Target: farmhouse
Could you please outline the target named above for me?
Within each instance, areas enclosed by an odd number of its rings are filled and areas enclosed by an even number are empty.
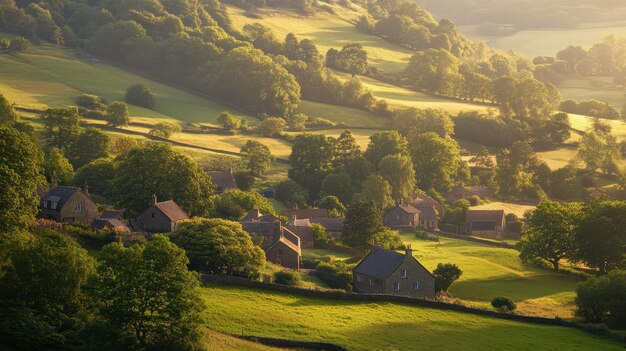
[[[416,196],[413,202],[413,206],[418,209],[421,213],[419,226],[429,229],[439,229],[439,219],[443,214],[444,209],[442,205],[431,197],[427,195],[422,195],[420,196]]]
[[[399,204],[387,211],[384,217],[384,224],[388,227],[395,230],[413,230],[420,225],[420,210],[411,205],[407,205]]]
[[[431,273],[413,257],[410,245],[404,255],[395,251],[383,249],[379,246],[375,244],[370,253],[353,269],[353,283],[354,291],[360,293],[386,294],[425,298],[435,298],[435,279]]]
[[[265,251],[267,260],[279,265],[299,271],[299,267],[301,252],[301,241],[299,237],[287,228],[283,226],[281,221],[276,217],[272,215],[264,215],[260,213],[258,209],[253,209],[239,222],[244,230],[250,234],[260,239],[260,246]]]
[[[49,219],[64,223],[72,223],[76,222],[90,225],[94,219],[99,218],[98,206],[91,198],[87,187],[83,189],[76,187],[59,186],[55,175],[52,180],[51,189],[44,194],[40,200],[39,211],[38,218]]]
[[[236,180],[235,179],[232,168],[230,168],[225,172],[207,172],[212,181],[217,187],[214,194],[220,194],[224,191],[237,188]]]
[[[314,243],[315,235],[310,218],[301,219],[295,216],[297,215],[292,215],[290,219],[286,225],[287,229],[293,232],[300,238],[301,242],[302,248],[314,248]]]
[[[316,218],[309,220],[314,224],[319,224],[325,228],[327,236],[334,238],[338,238],[341,234],[343,228],[344,218],[342,217],[334,217],[330,218]]]
[[[465,225],[467,235],[488,238],[501,238],[503,237],[506,224],[505,214],[504,210],[484,210],[468,209],[467,211]]]
[[[151,233],[162,233],[171,232],[177,229],[179,223],[185,220],[189,219],[188,215],[172,200],[160,202],[157,201],[157,196],[153,194],[152,204],[137,217],[136,222],[137,229]]]

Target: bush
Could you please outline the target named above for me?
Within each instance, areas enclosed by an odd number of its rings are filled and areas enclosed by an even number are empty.
[[[435,277],[435,291],[447,291],[454,281],[458,280],[463,273],[463,272],[456,264],[448,263],[443,264],[439,263],[437,267],[433,272],[433,276]]]
[[[586,322],[597,323],[605,323],[612,328],[621,329],[626,328],[626,271],[614,271],[605,276],[599,277],[591,277],[586,281],[579,284],[576,290],[577,294],[576,300],[577,308],[576,314],[584,318]]]
[[[274,273],[274,283],[279,284],[291,286],[297,286],[301,285],[302,281],[302,277],[300,273],[296,272],[283,271],[279,271]]]
[[[480,197],[477,195],[473,195],[468,199],[471,206],[476,206],[480,205],[481,201]]]
[[[308,194],[307,190],[295,182],[291,180],[286,180],[277,184],[275,198],[290,207],[296,205],[300,207],[306,206]]]
[[[105,100],[101,97],[96,95],[90,94],[82,94],[76,98],[76,103],[78,106],[93,110],[103,110],[106,108],[106,104]]]
[[[153,109],[156,103],[154,95],[148,87],[144,84],[134,84],[127,89],[125,96],[125,102],[138,106],[144,107],[149,109]]]
[[[523,229],[523,222],[519,221],[510,221],[512,222],[508,222],[506,226],[506,230],[511,233],[520,234],[522,233]]]
[[[496,309],[501,312],[510,312],[515,310],[517,306],[516,305],[510,298],[504,297],[495,297],[491,302],[492,307]]]
[[[238,172],[234,172],[234,177],[236,181],[237,187],[241,190],[245,191],[249,191],[255,183],[256,179],[252,174],[251,172],[245,171],[236,171]]]
[[[351,290],[351,286],[352,276],[345,263],[341,262],[320,262],[317,266],[315,272],[315,276],[321,280],[327,285],[331,288],[338,289]]]

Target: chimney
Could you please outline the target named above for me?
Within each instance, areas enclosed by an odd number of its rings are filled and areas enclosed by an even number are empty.
[[[56,172],[57,171],[53,171],[53,173],[51,179],[51,188],[55,188],[59,186],[59,183],[58,178]]]
[[[152,205],[156,205],[157,201],[157,195],[154,193],[153,192],[152,199]]]
[[[377,240],[375,240],[373,245],[372,250],[380,249],[381,247]]]
[[[293,225],[295,226],[295,223],[297,219],[297,215],[295,214],[293,214],[292,216],[291,214],[290,221],[292,224]]]
[[[406,249],[406,257],[408,258],[412,257],[413,253],[413,251],[411,245],[412,244],[407,244]]]
[[[84,184],[84,189],[83,189],[86,195],[88,196],[90,195],[89,192],[89,188],[88,183],[86,180]]]

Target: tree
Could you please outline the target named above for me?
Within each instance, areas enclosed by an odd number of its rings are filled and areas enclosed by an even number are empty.
[[[366,202],[357,201],[349,205],[347,211],[340,239],[342,243],[359,250],[364,251],[372,247],[376,235],[384,231],[383,218],[382,210],[372,201]]]
[[[300,185],[294,181],[290,180],[286,180],[281,182],[276,185],[275,194],[276,199],[282,202],[286,205],[290,207],[294,206],[303,207],[307,205],[308,199],[308,191]]]
[[[577,306],[576,315],[584,318],[586,322],[593,323],[606,323],[609,327],[617,329],[623,329],[626,325],[626,314],[623,307],[626,303],[626,271],[614,271],[605,276],[597,277],[591,277],[584,282],[579,284],[576,290],[577,294],[576,301]]]
[[[361,151],[360,147],[352,134],[350,130],[344,130],[340,135],[335,141],[334,152],[334,161],[333,159],[334,168],[338,170],[345,169],[350,160],[361,155]]]
[[[428,189],[433,188],[439,191],[448,191],[454,183],[466,180],[468,176],[467,164],[461,159],[458,144],[453,140],[449,138],[442,138],[433,132],[418,135],[411,144],[410,148],[411,156],[415,170],[417,186],[422,189]]]
[[[332,160],[335,153],[332,140],[323,135],[305,133],[295,137],[292,148],[292,152],[289,158],[290,166],[288,173],[289,178],[293,180],[308,190],[310,199],[316,199],[321,189],[321,185],[325,177],[332,170]]]
[[[494,166],[494,162],[489,153],[489,150],[484,146],[482,144],[479,150],[476,154],[476,155],[471,158],[470,161],[472,163],[479,167],[491,168]]]
[[[101,158],[90,162],[76,170],[73,180],[73,184],[76,186],[81,186],[88,185],[90,193],[93,193],[101,195],[108,195],[108,192],[112,190],[112,182],[115,175],[115,164],[112,158]]]
[[[218,116],[217,121],[222,127],[224,130],[235,133],[240,129],[242,124],[241,120],[237,118],[228,112],[224,111]]]
[[[277,117],[269,117],[262,121],[259,125],[259,130],[261,134],[265,136],[270,137],[280,136],[283,131],[287,128],[287,124],[285,120],[281,118]]]
[[[107,125],[116,128],[126,126],[130,123],[130,119],[128,110],[128,106],[122,102],[116,101],[112,103],[107,107],[107,113],[106,117]]]
[[[454,124],[448,112],[440,109],[427,109],[423,110],[412,108],[396,111],[393,118],[393,128],[403,134],[410,142],[419,135],[429,132],[434,132],[443,138],[454,133]]]
[[[43,154],[28,136],[10,127],[0,125],[0,232],[9,232],[17,228],[23,228],[30,224],[38,213],[39,199],[37,192],[39,186],[45,183],[43,176]]]
[[[148,134],[155,137],[165,139],[169,139],[172,135],[181,131],[181,125],[175,122],[159,122],[152,127]]]
[[[577,73],[577,66],[578,62],[582,60],[587,58],[587,53],[582,47],[578,46],[571,46],[571,45],[566,48],[556,53],[556,59],[561,60],[567,61],[568,67],[569,72],[573,74]]]
[[[424,89],[431,92],[446,95],[454,95],[455,91],[457,90],[462,77],[458,74],[459,64],[459,59],[446,50],[430,48],[426,50],[416,52],[411,58],[405,70],[405,75],[416,88]]]
[[[44,138],[48,146],[52,147],[56,147],[64,151],[69,150],[78,139],[82,131],[80,125],[81,117],[76,107],[69,107],[67,108],[51,108],[44,111],[40,116],[44,124]]]
[[[9,52],[21,52],[29,50],[31,46],[31,42],[27,39],[21,36],[18,36],[10,41],[9,48]]]
[[[94,160],[105,157],[108,157],[108,152],[110,144],[110,138],[108,134],[98,129],[90,127],[85,129],[67,152],[68,158],[74,167],[78,168]]]
[[[104,99],[100,96],[91,94],[82,94],[77,97],[75,102],[78,106],[93,110],[104,110],[106,107]]]
[[[378,168],[380,174],[390,185],[392,189],[392,197],[396,200],[409,200],[415,188],[415,171],[410,157],[397,154],[385,156],[381,161]]]
[[[344,71],[350,73],[353,77],[358,74],[363,74],[366,72],[368,65],[367,51],[364,50],[361,44],[357,43],[351,43],[346,45],[337,53],[333,67]]]
[[[243,217],[250,211],[255,208],[264,214],[275,214],[273,206],[267,199],[258,193],[253,191],[248,192],[237,189],[232,189],[225,191],[215,199],[213,209],[213,216],[229,220],[239,220]]]
[[[11,125],[17,122],[19,118],[17,114],[14,109],[14,106],[0,93],[0,125]]]
[[[610,174],[616,171],[615,165],[617,164],[621,157],[618,144],[616,142],[614,137],[603,132],[589,131],[582,137],[578,147],[576,157],[585,163],[587,170],[594,171],[601,168],[605,173]]]
[[[261,248],[254,244],[249,234],[244,231],[239,223],[221,219],[213,219],[197,218],[182,223],[178,229],[170,235],[172,241],[185,250],[189,261],[189,268],[195,270],[206,273],[242,276],[250,278],[258,277],[260,271],[265,265],[265,255]]]
[[[516,305],[510,298],[504,297],[497,297],[493,299],[492,298],[491,305],[500,312],[510,312],[515,310],[517,306]]]
[[[159,199],[174,199],[181,208],[191,216],[202,216],[208,214],[213,202],[213,192],[215,187],[206,173],[202,171],[194,161],[166,144],[154,143],[141,148],[136,148],[129,151],[127,155],[119,160],[112,184],[111,198],[117,206],[126,210],[131,217],[137,215],[151,203],[152,195],[156,194]]]
[[[197,277],[187,269],[188,260],[184,250],[171,243],[166,236],[156,235],[144,245],[135,245],[126,249],[121,243],[113,243],[104,247],[99,255],[98,275],[91,280],[88,288],[91,296],[97,304],[98,311],[101,318],[100,340],[93,341],[114,345],[118,348],[135,349],[169,349],[194,350],[202,348],[203,336],[201,329],[203,304]]]
[[[611,270],[618,269],[622,269],[626,267],[626,261],[624,255],[626,248],[626,202],[603,200],[599,200],[588,205],[585,210],[585,214],[578,227],[576,233],[577,252],[575,258],[593,268],[597,268],[601,273],[605,273]],[[602,232],[602,236],[597,234]]]
[[[370,141],[364,155],[367,160],[373,165],[379,166],[380,162],[385,156],[397,154],[408,155],[408,142],[401,134],[394,130],[390,131],[376,132],[370,136]]]
[[[555,271],[559,272],[559,264],[562,259],[570,259],[574,257],[576,246],[576,229],[582,217],[583,211],[583,206],[579,203],[565,203],[553,201],[543,201],[532,213],[529,223],[529,228],[524,235],[520,243],[520,257],[524,263],[530,263],[538,259],[542,259],[551,263]]]
[[[363,182],[361,186],[361,192],[354,196],[356,201],[367,202],[372,201],[381,209],[386,209],[393,206],[394,202],[392,196],[392,189],[389,183],[380,175],[370,174]]]
[[[321,208],[326,209],[328,213],[336,214],[341,215],[345,214],[346,208],[336,196],[329,195],[322,198],[319,202],[318,206]],[[336,217],[335,215],[330,217]]]
[[[447,292],[452,283],[460,278],[463,272],[456,264],[448,263],[438,263],[437,268],[433,271],[433,275],[435,278],[435,290]]]
[[[156,103],[154,95],[148,86],[142,83],[138,83],[130,86],[127,90],[124,98],[125,102],[138,106],[144,107],[150,109],[154,109]]]
[[[540,163],[534,151],[528,142],[520,142],[514,142],[510,149],[505,149],[498,153],[496,157],[496,165],[494,178],[498,186],[498,193],[505,195],[516,195],[525,190],[533,188],[533,176],[535,171]]]
[[[83,326],[86,318],[86,296],[81,288],[95,272],[95,260],[70,237],[51,231],[38,229],[35,235],[28,233],[19,233],[3,238],[0,253],[3,263],[0,267],[0,331],[3,341],[17,349],[58,349],[73,348],[78,341],[75,336]]]
[[[343,173],[332,173],[326,176],[323,181],[321,185],[321,194],[324,196],[336,196],[340,201],[345,203],[349,202],[353,194],[352,183],[350,178],[347,174],[342,172]]]
[[[47,152],[44,163],[44,175],[48,180],[55,176],[57,177],[61,184],[65,185],[69,185],[73,178],[74,173],[74,169],[72,165],[58,148],[54,147]]]
[[[248,140],[240,150],[242,157],[242,161],[247,169],[255,176],[260,176],[269,170],[274,159],[268,147],[257,141],[253,140]]]

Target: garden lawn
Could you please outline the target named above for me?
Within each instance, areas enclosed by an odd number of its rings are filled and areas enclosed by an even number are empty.
[[[207,327],[224,332],[312,341],[321,341],[339,344],[351,350],[437,350],[441,351],[474,350],[533,350],[570,350],[623,350],[623,345],[613,341],[595,336],[576,329],[516,322],[444,310],[425,308],[385,302],[360,302],[317,298],[239,287],[210,284],[203,288],[203,295],[207,305],[205,316]]]

